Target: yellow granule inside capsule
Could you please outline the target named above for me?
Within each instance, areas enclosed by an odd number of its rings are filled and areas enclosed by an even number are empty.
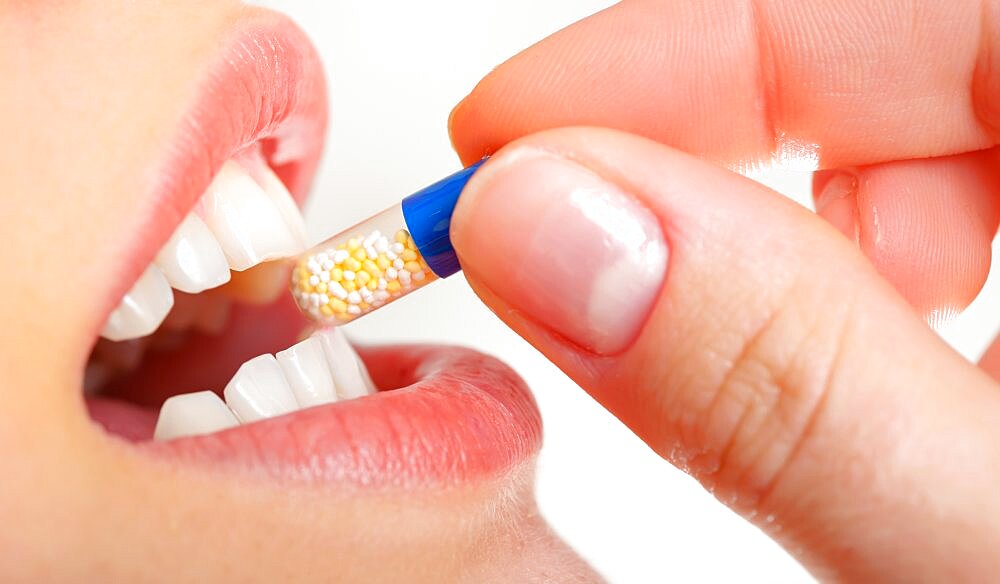
[[[434,275],[417,248],[411,236],[404,228],[389,237],[376,231],[366,234],[358,234],[305,256],[292,272],[292,292],[300,308],[317,320],[348,322],[389,302],[434,279]]]

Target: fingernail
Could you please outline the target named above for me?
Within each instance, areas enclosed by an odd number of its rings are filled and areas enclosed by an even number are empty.
[[[457,245],[463,268],[515,309],[572,342],[599,354],[612,354],[624,350],[635,340],[650,312],[664,280],[668,251],[660,225],[654,214],[631,195],[581,165],[548,153],[511,152],[488,164],[464,191],[459,203]]]
[[[852,241],[859,242],[859,236],[858,201],[857,203],[858,177],[854,173],[843,171],[836,171],[829,178],[816,200],[816,212]]]

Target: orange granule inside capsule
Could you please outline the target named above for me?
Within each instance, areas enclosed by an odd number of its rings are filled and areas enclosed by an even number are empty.
[[[400,228],[390,239],[377,230],[367,234],[356,234],[336,245],[324,247],[305,255],[292,272],[292,293],[299,307],[314,320],[327,323],[345,323],[384,305],[434,279],[434,275],[421,255],[408,231]]]

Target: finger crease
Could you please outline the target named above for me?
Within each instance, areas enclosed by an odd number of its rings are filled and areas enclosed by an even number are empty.
[[[850,335],[846,329],[852,321],[850,314],[855,308],[858,296],[856,292],[853,296],[845,299],[843,305],[847,308],[846,313],[833,321],[842,323],[838,330],[831,331],[836,341],[833,352],[827,364],[823,380],[819,387],[818,397],[813,401],[811,408],[788,453],[777,467],[776,471],[758,491],[758,510],[773,509],[772,499],[777,488],[798,459],[802,456],[810,441],[810,436],[816,435],[820,419],[830,400],[837,373],[841,368]]]

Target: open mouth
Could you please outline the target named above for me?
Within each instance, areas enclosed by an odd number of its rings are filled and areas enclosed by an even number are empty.
[[[534,456],[540,444],[540,417],[528,390],[514,373],[495,360],[464,349],[436,347],[385,347],[356,351],[338,329],[308,330],[287,288],[288,260],[308,247],[299,207],[318,160],[326,118],[326,98],[318,58],[299,29],[282,17],[269,14],[241,25],[225,43],[179,126],[179,132],[151,186],[149,215],[139,218],[123,264],[129,267],[119,282],[109,282],[107,309],[88,361],[84,381],[90,415],[102,428],[153,455],[274,476],[343,481],[366,485],[459,482],[500,474]]]

